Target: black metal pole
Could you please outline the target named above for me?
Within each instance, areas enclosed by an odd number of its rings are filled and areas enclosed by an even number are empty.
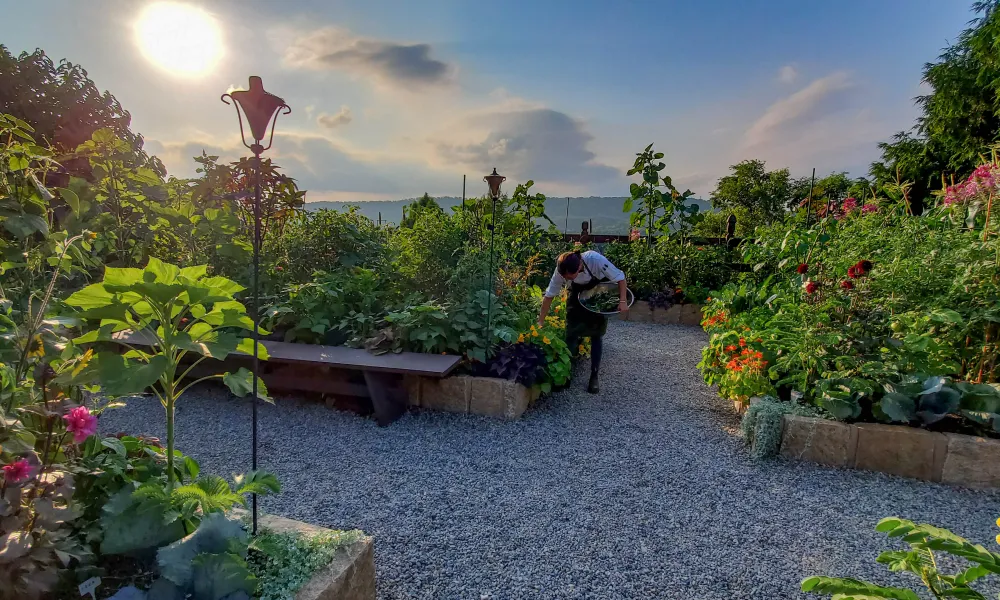
[[[815,168],[813,168],[809,193],[807,201],[807,211],[806,224],[808,230],[811,224],[811,211],[812,197],[814,188],[815,178]]]
[[[494,291],[494,246],[495,232],[496,198],[492,198],[492,213],[490,225],[491,236],[490,241],[490,268],[489,279],[488,300],[487,331],[488,341],[492,342],[491,314],[492,304],[492,299]]]
[[[261,169],[260,146],[254,149],[256,172],[254,210],[253,286],[253,313],[254,321],[253,344],[252,403],[252,470],[256,471],[258,467],[257,453],[258,441],[258,416],[257,405],[259,358],[258,354],[260,305],[259,294],[259,259],[261,243]],[[257,494],[252,494],[252,533],[256,536],[258,521],[258,509]]]

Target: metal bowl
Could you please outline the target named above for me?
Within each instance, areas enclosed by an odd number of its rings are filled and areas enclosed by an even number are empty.
[[[611,311],[600,311],[594,310],[587,306],[586,300],[599,293],[611,290],[617,292],[618,288],[618,283],[602,283],[589,290],[587,290],[580,293],[580,297],[581,305],[587,310],[594,313],[604,315],[614,315],[621,312],[617,310]],[[631,308],[635,301],[634,293],[626,287],[626,293],[628,301],[628,307]]]

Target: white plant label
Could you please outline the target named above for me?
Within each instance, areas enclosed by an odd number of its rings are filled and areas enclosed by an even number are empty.
[[[81,596],[85,596],[89,594],[93,600],[97,600],[95,591],[101,582],[100,577],[93,577],[79,585],[79,591]]]

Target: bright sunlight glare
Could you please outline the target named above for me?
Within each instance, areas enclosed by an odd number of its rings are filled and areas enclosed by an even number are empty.
[[[158,67],[173,74],[192,77],[208,74],[221,58],[223,53],[222,34],[214,18],[203,10],[192,5],[172,2],[158,2],[148,6],[139,17],[135,25],[136,40],[144,56]]]

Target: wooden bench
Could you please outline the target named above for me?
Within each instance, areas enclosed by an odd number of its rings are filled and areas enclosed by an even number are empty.
[[[261,340],[268,353],[268,360],[260,362],[260,376],[269,390],[288,392],[311,392],[370,399],[375,418],[380,426],[388,425],[398,419],[406,410],[409,380],[416,378],[443,378],[450,374],[460,362],[460,356],[408,353],[375,355],[361,349]],[[190,375],[203,376],[251,366],[252,356],[233,353],[224,361],[205,360]],[[131,345],[150,346],[148,337],[135,332],[124,332],[114,335],[115,339]]]

